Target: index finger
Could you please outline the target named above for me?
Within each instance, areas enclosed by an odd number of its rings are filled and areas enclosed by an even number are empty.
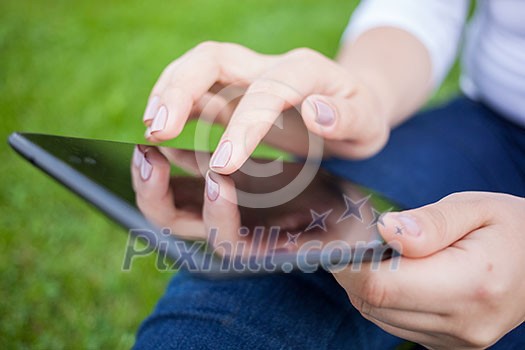
[[[233,114],[219,145],[210,162],[210,167],[216,172],[223,174],[230,174],[241,167],[264,137],[284,110],[301,103],[305,98],[314,93],[334,95],[350,95],[354,85],[346,72],[336,64],[320,54],[308,49],[299,49],[286,54],[282,61],[252,83],[239,103]]]

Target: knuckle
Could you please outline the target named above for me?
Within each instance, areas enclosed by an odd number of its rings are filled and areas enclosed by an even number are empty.
[[[281,89],[280,85],[275,80],[271,79],[263,78],[259,78],[252,83],[246,91],[246,95],[255,94],[269,94],[273,95],[274,94]]]
[[[484,197],[475,192],[456,192],[451,194],[450,194],[443,198],[440,202],[445,202],[451,205],[456,205],[458,206],[467,204],[471,207],[476,210],[481,210],[485,201]]]
[[[473,212],[477,213],[478,217],[485,222],[480,222],[480,225],[490,221],[490,219],[496,215],[505,215],[508,211],[504,210],[506,201],[502,201],[502,203],[495,203],[500,197],[496,197],[491,194],[476,192],[457,192],[449,195],[442,199],[441,201],[446,203],[459,211],[463,210],[467,207]],[[491,205],[496,204],[498,205]]]
[[[443,242],[446,238],[449,227],[448,228],[447,218],[445,214],[439,207],[434,205],[429,205],[426,209],[425,213],[430,223],[435,231],[436,237],[439,242]]]
[[[362,299],[360,298],[354,298],[353,302],[352,302],[354,306],[361,314],[362,315],[366,317],[371,317],[371,314],[372,306]]]
[[[258,78],[250,85],[245,94],[245,98],[254,98],[257,100],[256,105],[260,106],[264,105],[266,109],[279,109],[279,112],[282,112],[283,106],[287,104],[294,105],[304,98],[304,94],[302,92],[298,91],[291,85],[287,83],[285,78],[269,76],[264,76]]]
[[[292,61],[296,63],[299,62],[305,64],[315,63],[319,61],[323,56],[315,50],[309,48],[303,47],[301,48],[297,48],[290,51],[284,56],[285,59]]]
[[[364,300],[365,307],[372,308],[380,308],[384,307],[387,295],[387,290],[383,282],[382,282],[372,274],[365,280],[362,292],[363,302]]]
[[[484,211],[484,216],[487,218],[492,218],[497,221],[504,222],[513,223],[516,217],[520,216],[524,212],[525,206],[520,208],[519,204],[523,204],[515,201],[514,200],[515,197],[513,198],[508,195],[500,196],[484,201],[483,209]],[[490,201],[490,205],[487,205],[488,201]]]
[[[483,316],[479,317],[474,320],[471,318],[456,325],[451,331],[452,335],[464,341],[466,346],[470,348],[480,349],[484,349],[495,343],[504,333],[500,327],[502,316],[500,307],[503,301],[509,298],[508,292],[509,288],[507,284],[500,280],[496,281],[485,278],[483,281],[476,283],[474,288],[472,288],[471,302],[481,308]]]
[[[315,52],[315,51],[309,48],[305,47],[299,47],[301,48],[296,48],[289,51],[287,54],[288,57],[296,57],[303,58],[308,56]]]
[[[497,341],[500,337],[499,333],[496,332],[493,327],[476,325],[476,326],[465,329],[458,337],[463,340],[469,348],[480,349],[485,349],[489,347]]]
[[[375,143],[376,147],[373,152],[379,152],[387,143],[389,139],[390,134],[389,129],[386,124],[384,125],[380,125],[377,129],[377,134],[374,139],[377,141]]]
[[[504,300],[508,300],[507,299],[509,293],[509,289],[506,282],[499,280],[501,281],[498,281],[492,282],[485,287],[487,292],[487,295],[489,299],[493,304],[498,305]]]
[[[221,43],[214,41],[205,41],[201,43],[200,43],[196,46],[194,50],[199,53],[206,54],[213,54],[218,50],[221,45]]]
[[[374,127],[363,128],[368,131],[367,135],[363,136],[362,140],[359,140],[361,145],[363,146],[363,152],[362,157],[365,158],[371,157],[381,151],[387,143],[390,135],[390,131],[387,125],[380,124]]]
[[[489,282],[488,278],[484,278],[484,282],[477,283],[477,286],[473,290],[473,298],[475,302],[480,302],[489,307],[496,308],[502,301],[507,299],[510,289],[510,287],[503,280],[492,278]]]
[[[179,63],[179,59],[174,59],[176,60],[173,60],[165,67],[161,73],[161,76],[164,76],[169,74]]]
[[[462,192],[454,192],[456,193],[452,193],[443,198],[442,201],[456,202],[461,201],[464,199],[467,194],[468,193]]]

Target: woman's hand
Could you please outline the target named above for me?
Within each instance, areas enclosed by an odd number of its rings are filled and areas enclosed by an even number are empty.
[[[171,175],[171,162],[184,172],[191,174],[199,174],[198,166],[193,152],[160,147],[136,146],[133,154],[131,166],[131,178],[137,206],[148,220],[159,228],[169,228],[172,232],[183,235],[185,238],[200,239],[204,237],[205,228],[202,219],[203,191],[203,182],[201,178],[188,176],[175,177]]]
[[[365,264],[357,273],[349,268],[335,275],[340,284],[345,288],[351,301],[363,316],[390,333],[435,349],[475,349],[488,347],[525,320],[525,199],[503,194],[473,193],[454,194],[432,205],[400,213],[391,213],[384,216],[384,226],[379,229],[387,242],[395,241],[401,245],[403,257],[397,270],[390,268],[388,261],[382,262],[377,271],[372,271]]]
[[[269,131],[281,114],[295,106],[300,106],[300,116],[307,129],[327,140],[324,150],[336,155],[358,158],[370,156],[381,149],[387,140],[389,132],[388,118],[379,98],[373,90],[359,80],[341,65],[310,49],[296,49],[281,55],[263,55],[236,44],[207,42],[199,45],[172,63],[166,68],[153,88],[144,117],[147,128],[146,135],[149,141],[160,142],[174,138],[180,133],[188,119],[200,116],[204,110],[212,115],[203,115],[204,120],[218,116],[218,122],[228,124],[210,164],[211,168],[217,173],[230,174],[243,164]],[[291,149],[304,154],[297,147],[306,148],[308,143],[297,126],[297,113],[286,136],[274,137],[272,143],[285,149]],[[222,87],[233,85],[245,89],[243,97],[233,102],[218,93]]]

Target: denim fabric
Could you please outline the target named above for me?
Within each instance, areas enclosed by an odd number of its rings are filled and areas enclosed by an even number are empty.
[[[321,271],[313,274],[294,273],[287,275],[274,275],[240,279],[211,281],[182,272],[175,275],[151,316],[144,321],[137,334],[135,349],[393,349],[404,341],[390,335],[363,318],[351,305],[344,291],[328,273]],[[324,165],[328,170],[376,190],[406,208],[416,207],[433,202],[453,192],[471,190],[502,192],[525,196],[525,130],[507,121],[482,105],[461,97],[444,106],[421,113],[394,130],[386,148],[373,158],[364,161],[328,160]],[[493,349],[525,349],[525,325],[521,325],[495,345]]]
[[[172,279],[165,295],[158,304],[153,314],[144,322],[139,331],[136,345],[136,349],[337,349],[342,348],[369,349],[390,348],[402,341],[389,335],[362,317],[351,305],[344,291],[328,273],[320,272],[313,274],[294,273],[290,275],[277,275],[235,280],[207,280],[193,277],[186,272],[181,272]]]
[[[405,208],[414,208],[434,202],[451,193],[463,191],[483,191],[507,193],[525,197],[525,129],[506,120],[481,104],[462,97],[442,107],[421,113],[392,131],[389,142],[383,150],[374,157],[363,161],[352,161],[335,159],[325,162],[325,168],[338,175],[351,179],[384,195]]]

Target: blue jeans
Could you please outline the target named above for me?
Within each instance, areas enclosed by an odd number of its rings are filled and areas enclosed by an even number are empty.
[[[212,281],[198,278],[183,272],[175,275],[151,316],[144,321],[138,332],[135,348],[141,349],[390,349],[402,344],[403,340],[388,334],[364,318],[351,305],[344,291],[328,273],[322,271],[312,274],[294,273],[287,275],[275,275],[233,280]],[[363,161],[329,160],[323,165],[330,171],[353,180],[377,191],[406,208],[416,207],[433,202],[453,192],[470,190],[503,192],[525,197],[525,129],[508,122],[483,105],[461,97],[444,106],[421,113],[392,131],[390,140],[385,149],[373,158]],[[525,323],[507,335],[495,345],[494,349],[525,349]]]

